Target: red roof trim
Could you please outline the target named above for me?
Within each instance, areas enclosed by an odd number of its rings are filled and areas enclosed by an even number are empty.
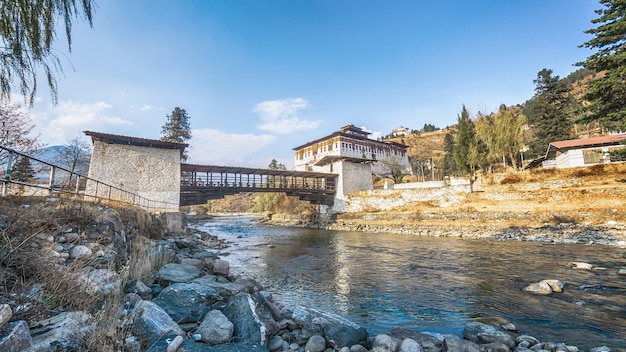
[[[626,139],[626,134],[617,134],[613,135],[608,135],[597,137],[583,139],[579,139],[560,141],[549,143],[553,146],[559,149],[568,148],[580,147],[591,146],[599,145],[616,144]]]

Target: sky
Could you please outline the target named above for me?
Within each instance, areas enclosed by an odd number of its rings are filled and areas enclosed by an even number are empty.
[[[593,0],[460,0],[438,1],[414,0],[236,0],[98,0],[92,28],[82,19],[73,24],[71,53],[60,29],[57,49],[64,71],[58,78],[58,103],[52,106],[48,87],[40,83],[35,104],[29,111],[43,142],[49,145],[65,144],[72,138],[82,137],[85,130],[154,139],[161,138],[161,128],[175,107],[187,110],[193,134],[188,151],[190,163],[265,168],[273,158],[290,168],[293,164],[293,148],[329,134],[350,123],[368,130],[374,138],[401,126],[419,130],[427,123],[442,128],[455,124],[464,104],[471,114],[495,112],[500,104],[518,105],[533,97],[537,72],[546,67],[563,78],[578,68],[573,65],[593,53],[578,46],[592,38],[583,32],[595,26],[591,22],[601,5]]]

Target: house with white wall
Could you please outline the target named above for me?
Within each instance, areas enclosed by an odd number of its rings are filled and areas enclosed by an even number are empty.
[[[612,149],[621,148],[626,148],[626,145],[619,144],[626,139],[626,133],[622,133],[589,138],[558,141],[550,143],[546,152],[544,161],[542,162],[543,167],[548,167],[565,168],[592,165],[592,164],[609,163],[611,162],[609,151]]]

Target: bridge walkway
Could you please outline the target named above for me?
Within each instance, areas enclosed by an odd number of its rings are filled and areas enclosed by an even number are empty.
[[[222,198],[227,195],[231,195],[243,192],[283,192],[290,196],[296,196],[300,199],[309,201],[314,204],[332,205],[335,194],[335,182],[337,175],[325,173],[281,170],[260,169],[241,167],[233,167],[187,164],[181,164],[180,206],[199,204],[204,204],[207,200]]]

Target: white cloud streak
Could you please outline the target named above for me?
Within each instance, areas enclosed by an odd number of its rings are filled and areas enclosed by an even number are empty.
[[[107,129],[112,126],[120,127],[118,126],[132,125],[133,123],[120,117],[110,115],[108,111],[114,107],[104,102],[88,103],[82,103],[70,101],[62,101],[55,107],[51,106],[47,109],[41,112],[33,112],[31,115],[41,134],[44,141],[55,144],[63,144],[69,139],[82,135],[82,131],[87,130],[102,131]]]
[[[257,104],[253,111],[261,116],[263,123],[257,126],[261,130],[268,131],[280,134],[287,134],[295,131],[313,129],[317,128],[321,122],[308,120],[304,118],[300,115],[302,110],[310,107],[309,103],[306,99],[298,98],[290,98],[287,99],[267,101]]]
[[[214,165],[233,166],[243,164],[258,151],[264,147],[271,144],[276,140],[275,136],[269,135],[239,134],[230,134],[222,131],[211,129],[192,129],[192,139],[187,143],[191,146],[188,149],[189,163],[199,164]]]

